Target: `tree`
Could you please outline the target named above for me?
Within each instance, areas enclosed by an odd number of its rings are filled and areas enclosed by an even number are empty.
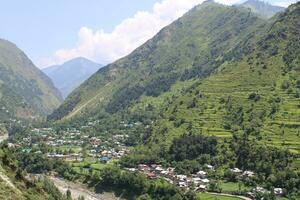
[[[72,200],[71,190],[70,192],[69,188],[66,193],[66,196],[67,200]]]

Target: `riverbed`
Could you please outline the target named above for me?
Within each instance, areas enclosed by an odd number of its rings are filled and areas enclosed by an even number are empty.
[[[71,191],[72,198],[76,200],[78,197],[83,196],[85,200],[118,200],[120,199],[113,194],[111,193],[106,193],[98,194],[90,190],[85,186],[81,184],[77,183],[74,183],[60,178],[54,177],[49,177],[49,178],[62,193],[65,194],[69,188],[70,192]]]

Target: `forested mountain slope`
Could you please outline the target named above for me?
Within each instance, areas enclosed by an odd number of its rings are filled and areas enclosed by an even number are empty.
[[[223,63],[230,60],[243,56],[245,50],[238,47],[242,42],[248,42],[248,34],[259,29],[258,26],[267,22],[255,16],[248,10],[243,8],[229,7],[211,2],[206,2],[191,10],[181,18],[162,30],[153,38],[137,49],[128,56],[116,62],[101,69],[69,96],[61,107],[52,114],[49,118],[54,120],[65,119],[69,119],[73,117],[92,116],[100,112],[115,113],[131,105],[143,95],[150,96],[158,96],[163,92],[168,91],[173,84],[179,80],[186,80],[197,77],[197,78],[206,77]]]
[[[224,138],[230,137],[234,134],[245,133],[254,137],[259,141],[274,146],[288,147],[292,152],[299,153],[300,148],[300,31],[300,2],[289,7],[286,12],[272,19],[272,23],[267,25],[263,34],[259,35],[250,34],[248,42],[241,44],[240,48],[249,52],[238,60],[226,62],[222,65],[210,76],[201,80],[195,79],[187,86],[182,88],[179,93],[168,94],[162,101],[162,96],[155,99],[146,98],[138,105],[142,106],[159,102],[165,102],[157,107],[163,106],[162,117],[158,120],[154,128],[153,135],[148,139],[155,144],[170,144],[173,138],[187,132],[192,132],[198,134],[212,135]],[[185,83],[177,83],[178,87]]]
[[[0,120],[17,117],[26,118],[34,117],[35,116],[48,114],[54,109],[58,107],[62,100],[59,92],[53,85],[50,79],[42,72],[37,68],[34,65],[26,55],[15,45],[5,40],[0,40]]]

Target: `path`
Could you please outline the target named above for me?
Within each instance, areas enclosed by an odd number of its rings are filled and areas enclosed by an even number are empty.
[[[117,200],[120,198],[115,197],[113,194],[109,193],[98,194],[87,189],[84,185],[67,181],[66,180],[54,177],[49,177],[49,178],[62,193],[67,193],[65,192],[69,189],[71,192],[72,198],[74,199],[78,199],[78,197],[83,196],[85,200]]]
[[[251,200],[253,199],[244,196],[232,195],[224,193],[216,193],[206,192],[209,194],[220,196],[235,197],[245,200]]]

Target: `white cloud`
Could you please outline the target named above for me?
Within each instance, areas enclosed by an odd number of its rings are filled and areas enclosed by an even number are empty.
[[[142,11],[137,12],[133,17],[123,20],[120,24],[115,27],[113,31],[109,33],[102,30],[93,30],[87,27],[82,27],[78,33],[78,41],[74,48],[68,49],[61,49],[55,52],[53,56],[41,59],[38,63],[39,66],[47,66],[55,64],[60,64],[70,59],[81,56],[85,57],[98,62],[102,64],[106,64],[114,61],[126,55],[155,35],[159,30],[181,16],[190,9],[196,5],[201,3],[205,0],[163,0],[155,4],[150,12]],[[229,5],[242,2],[240,0],[216,0],[217,2]]]
[[[133,17],[123,20],[120,24],[116,26],[112,32],[108,33],[103,30],[93,30],[87,27],[83,27],[79,30],[78,37],[78,43],[73,49],[61,49],[55,52],[53,56],[41,59],[39,63],[40,66],[45,66],[55,64],[59,64],[70,59],[80,56],[86,57],[100,63],[106,64],[126,55],[155,35],[159,30],[181,16],[194,6],[202,2],[204,0],[164,0],[155,4],[150,12],[142,11],[137,12]]]

